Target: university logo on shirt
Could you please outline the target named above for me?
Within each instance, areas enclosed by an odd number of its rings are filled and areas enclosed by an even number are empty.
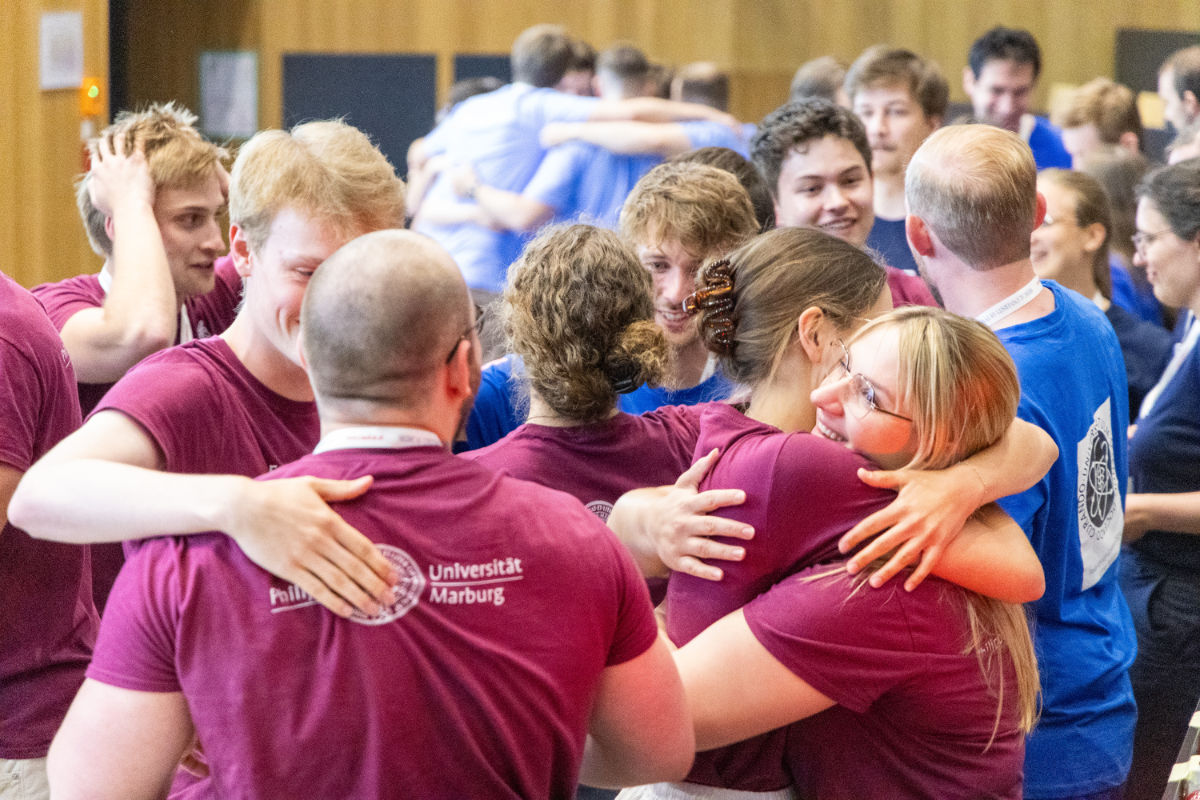
[[[406,552],[392,545],[376,543],[376,547],[401,578],[394,590],[395,600],[375,614],[367,615],[356,609],[349,619],[353,622],[365,625],[382,625],[400,618],[416,606],[426,586],[426,579],[416,563]],[[280,587],[271,585],[268,597],[272,614],[316,605],[316,600],[308,593],[296,585],[288,583]]]
[[[1097,583],[1118,555],[1122,536],[1123,520],[1115,462],[1110,406],[1112,398],[1107,398],[1095,412],[1092,423],[1086,434],[1077,444],[1078,481],[1077,486],[1077,512],[1083,571],[1081,590],[1086,590]]]

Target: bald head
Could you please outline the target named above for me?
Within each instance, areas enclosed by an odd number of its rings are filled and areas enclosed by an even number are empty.
[[[1029,258],[1030,238],[1037,217],[1036,167],[1029,147],[1017,135],[1002,129],[985,125],[957,125],[940,129],[925,140],[913,157],[906,173],[906,197],[909,213],[923,220],[946,248],[968,266],[978,270],[985,270]]]
[[[433,376],[471,324],[470,302],[465,282],[450,255],[432,240],[406,230],[384,230],[361,236],[336,251],[316,272],[306,292],[301,317],[301,332],[304,354],[318,402],[326,405],[342,401],[363,401],[404,408],[417,408],[426,403]]]

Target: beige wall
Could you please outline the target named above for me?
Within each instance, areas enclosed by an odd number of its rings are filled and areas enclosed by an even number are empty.
[[[40,14],[44,11],[81,11],[84,15],[84,74],[106,77],[108,65],[107,0],[4,0],[0,20],[0,166],[4,171],[0,187],[0,269],[26,286],[98,268],[98,261],[88,246],[74,206],[71,182],[81,169],[79,92],[75,90],[40,91],[38,62]]]
[[[881,41],[908,47],[940,61],[950,80],[953,100],[963,99],[959,78],[971,40],[988,27],[1001,23],[1030,28],[1046,51],[1046,65],[1036,104],[1044,108],[1051,84],[1077,83],[1112,72],[1115,31],[1122,27],[1200,30],[1200,3],[1195,0],[1090,0],[998,0],[987,4],[957,0],[494,0],[130,0],[129,71],[131,101],[178,99],[194,108],[197,104],[197,54],[203,49],[254,49],[260,53],[260,124],[265,127],[281,124],[282,54],[289,52],[430,52],[438,55],[440,91],[448,89],[454,53],[505,53],[520,30],[535,22],[559,22],[600,48],[622,38],[640,45],[656,60],[678,63],[710,59],[730,69],[733,80],[733,111],[744,119],[757,119],[784,100],[792,72],[803,61],[828,53],[851,61],[864,47]],[[0,0],[0,150],[10,166],[0,199],[0,243],[7,258],[2,268],[27,284],[95,268],[71,206],[70,180],[78,168],[78,109],[74,92],[37,92],[37,17],[41,10],[76,9],[84,11],[88,36],[86,57],[88,74],[106,74],[107,0]]]

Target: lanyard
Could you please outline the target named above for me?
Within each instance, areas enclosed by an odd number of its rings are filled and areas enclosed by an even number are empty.
[[[421,447],[444,447],[443,443],[437,435],[427,430],[396,426],[354,426],[335,430],[323,436],[313,452],[317,454],[334,450],[349,449],[401,449]]]
[[[1189,317],[1185,334],[1182,340],[1174,346],[1174,351],[1172,357],[1159,380],[1143,399],[1139,412],[1139,420],[1147,417],[1157,402],[1162,393],[1180,369],[1183,363],[1195,347],[1200,336],[1200,325],[1190,311],[1186,311]]]
[[[1043,288],[1039,277],[1035,277],[1031,282],[1014,293],[976,316],[975,319],[990,328],[995,328],[995,324],[1032,302]]]

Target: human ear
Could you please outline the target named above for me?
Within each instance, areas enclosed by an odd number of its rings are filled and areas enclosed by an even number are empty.
[[[1085,235],[1084,250],[1089,253],[1094,253],[1099,250],[1104,241],[1107,232],[1103,224],[1099,222],[1095,222],[1083,228]]]
[[[230,253],[233,259],[236,270],[241,278],[248,278],[252,271],[249,244],[242,229],[237,224],[232,224],[230,228]]]
[[[924,257],[932,256],[934,252],[932,237],[927,225],[921,218],[910,214],[906,217],[905,224],[906,237],[912,250],[917,254]]]
[[[830,346],[833,336],[823,310],[815,306],[809,306],[799,317],[797,323],[798,339],[808,361],[814,364],[820,364],[824,362],[826,348]]]

